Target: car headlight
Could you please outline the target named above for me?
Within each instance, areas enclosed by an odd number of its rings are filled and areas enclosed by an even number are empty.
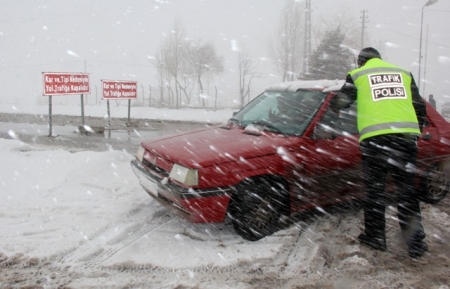
[[[169,175],[170,178],[184,184],[188,186],[194,186],[198,185],[198,172],[196,169],[192,169],[176,164],[175,163]]]
[[[136,152],[136,157],[141,163],[143,160],[144,155],[145,151],[145,150],[141,145],[138,149],[137,154]]]

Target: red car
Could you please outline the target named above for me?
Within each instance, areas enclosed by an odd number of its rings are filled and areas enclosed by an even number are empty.
[[[192,222],[222,222],[229,216],[236,232],[247,240],[257,240],[275,232],[281,219],[294,213],[314,208],[319,210],[324,206],[360,199],[363,195],[360,177],[360,155],[354,106],[337,114],[328,108],[330,101],[344,81],[299,81],[279,84],[269,88],[235,114],[226,124],[144,141],[131,165],[141,184],[148,194]],[[427,103],[427,121],[419,141],[417,183],[423,202],[438,203],[449,191],[450,164],[450,124]]]

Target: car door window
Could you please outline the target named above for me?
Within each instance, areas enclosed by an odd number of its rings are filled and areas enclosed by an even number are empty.
[[[357,126],[356,115],[356,102],[350,108],[340,110],[338,114],[329,107],[317,125],[315,130],[314,135],[316,139],[326,139],[335,138],[339,136],[348,135],[357,135],[359,134]]]

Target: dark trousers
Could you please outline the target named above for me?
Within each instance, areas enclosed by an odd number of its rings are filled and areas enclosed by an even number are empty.
[[[366,188],[366,194],[364,208],[364,214],[365,234],[370,238],[377,238],[381,240],[385,240],[385,216],[386,198],[385,187],[387,175],[389,172],[393,179],[397,189],[397,206],[399,223],[405,240],[408,246],[426,237],[421,222],[421,214],[418,196],[415,186],[415,166],[417,155],[417,145],[415,137],[401,134],[389,134],[369,138],[364,140],[360,144],[360,149],[362,153],[362,172],[363,178]]]

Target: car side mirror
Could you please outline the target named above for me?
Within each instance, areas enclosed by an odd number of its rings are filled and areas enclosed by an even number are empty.
[[[313,135],[313,139],[318,140],[331,140],[336,139],[336,137],[338,136],[325,126],[319,125],[318,125],[314,128]]]

